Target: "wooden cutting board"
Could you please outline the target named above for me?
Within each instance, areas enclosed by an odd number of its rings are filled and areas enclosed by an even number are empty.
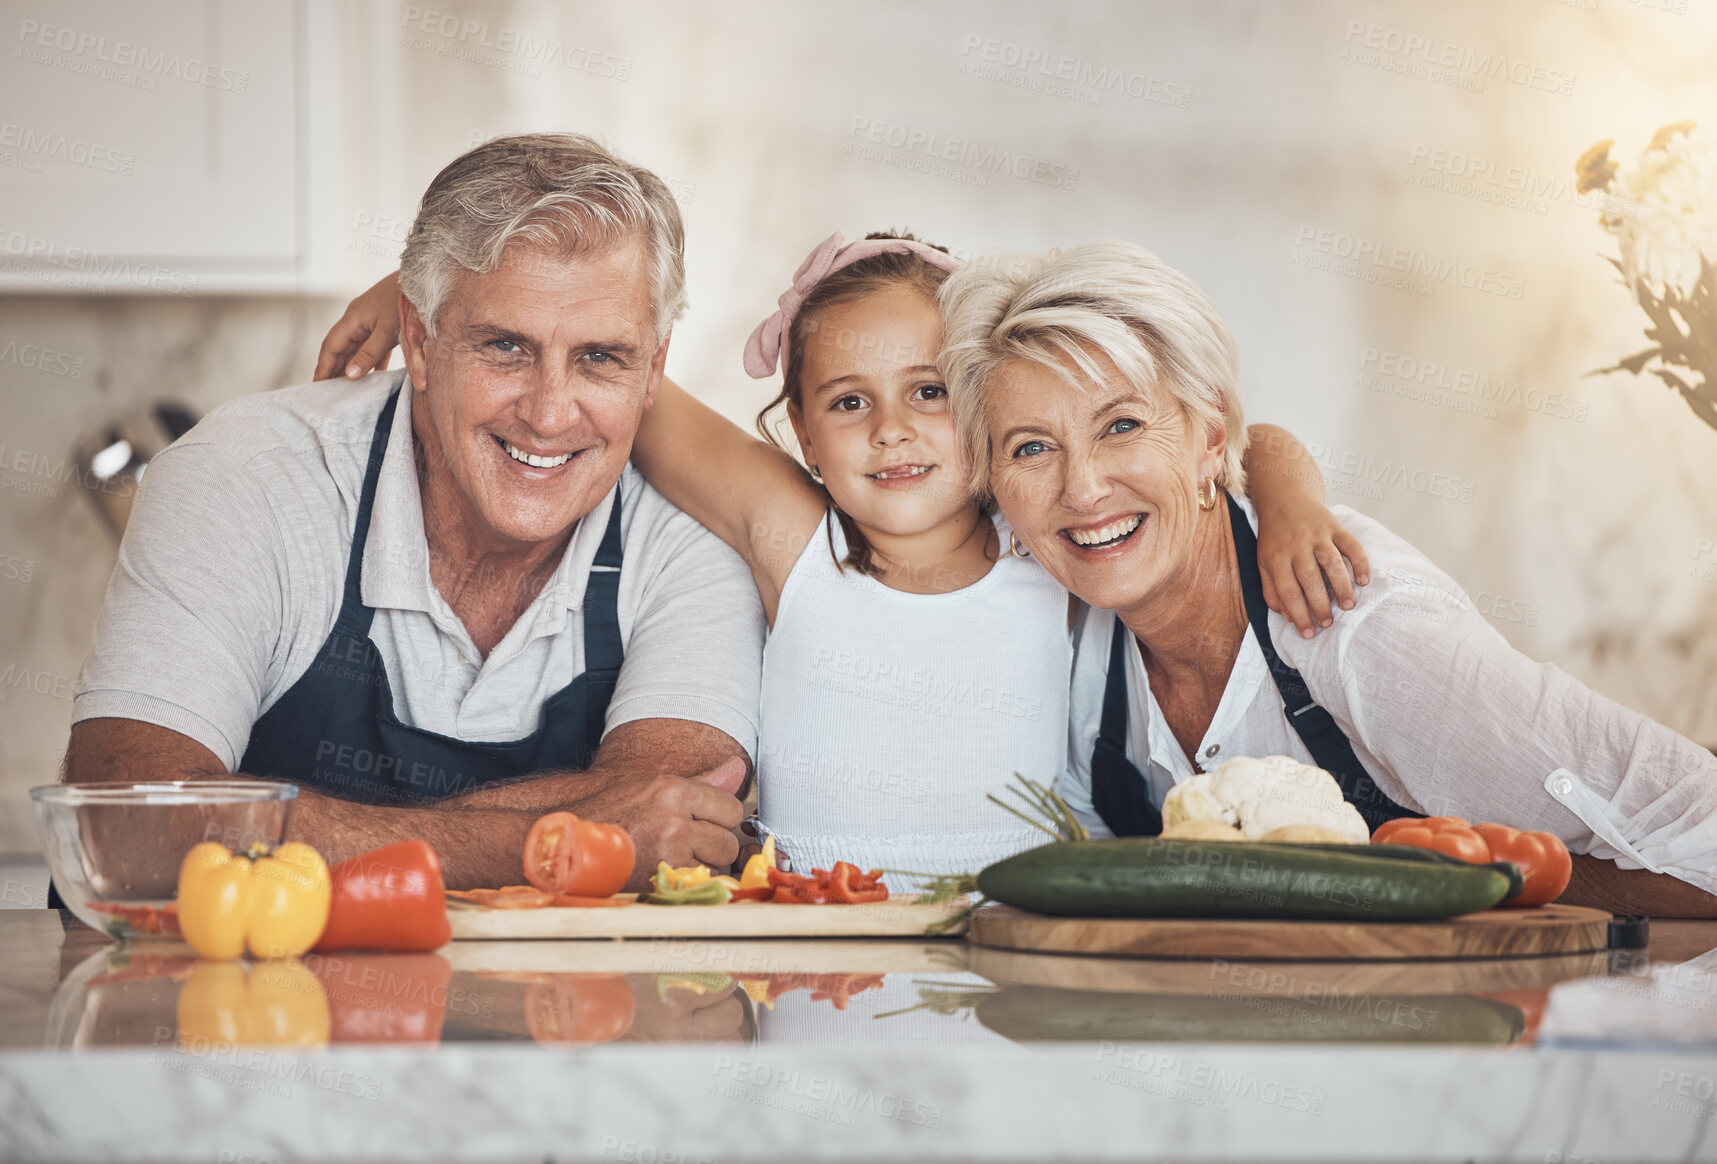
[[[804,905],[767,902],[745,902],[711,906],[634,904],[610,908],[549,908],[522,910],[490,909],[453,902],[448,909],[454,940],[717,938],[790,938],[886,936],[925,937],[933,926],[965,911],[968,902],[962,897],[942,904],[924,905],[906,900],[844,905]],[[938,936],[956,936],[964,931],[964,923],[958,923]]]
[[[1561,904],[1522,910],[1491,910],[1437,922],[1363,922],[1203,919],[1105,919],[1049,917],[994,903],[975,912],[968,937],[976,945],[1013,950],[1162,959],[1220,959],[1274,961],[1362,961],[1515,957],[1594,952],[1607,948],[1609,913]]]

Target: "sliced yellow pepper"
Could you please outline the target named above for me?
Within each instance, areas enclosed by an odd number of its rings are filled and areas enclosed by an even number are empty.
[[[687,889],[710,881],[712,877],[710,869],[703,865],[679,868],[670,867],[664,860],[658,864],[658,888],[663,889]]]
[[[328,1044],[331,1028],[330,1009],[323,984],[315,974],[295,959],[267,962],[249,969],[234,961],[197,961],[180,990],[176,1007],[179,1045],[193,1048],[255,1046],[319,1046]]]
[[[255,958],[293,958],[308,951],[318,940],[327,921],[331,900],[331,877],[325,861],[311,846],[296,842],[284,843],[269,856],[260,848],[237,854],[217,843],[207,842],[194,846],[182,862],[178,885],[179,924],[184,938],[201,957],[214,960],[235,960],[247,951]]]
[[[766,888],[770,885],[768,872],[775,867],[776,859],[774,835],[770,834],[766,839],[760,852],[752,856],[747,862],[740,878],[739,887],[745,889]]]

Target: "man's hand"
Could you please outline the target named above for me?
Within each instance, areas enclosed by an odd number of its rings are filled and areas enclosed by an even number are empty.
[[[588,819],[622,825],[631,834],[638,859],[628,889],[644,889],[660,860],[677,867],[701,863],[719,871],[730,867],[738,853],[738,842],[732,832],[744,815],[735,795],[746,773],[746,761],[735,757],[691,778],[661,775],[621,783],[568,805],[568,810]]]

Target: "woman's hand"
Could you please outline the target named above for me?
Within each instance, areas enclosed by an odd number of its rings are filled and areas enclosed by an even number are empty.
[[[347,378],[356,379],[385,366],[391,351],[398,345],[400,331],[398,278],[396,272],[388,275],[350,302],[344,313],[325,337],[319,351],[313,380],[331,379],[342,372]]]
[[[1361,545],[1323,503],[1302,498],[1284,498],[1269,506],[1253,498],[1258,514],[1258,560],[1265,602],[1271,609],[1291,620],[1304,638],[1314,637],[1317,627],[1330,627],[1333,622],[1331,594],[1343,611],[1354,608],[1353,580],[1364,586],[1369,580],[1369,561]]]

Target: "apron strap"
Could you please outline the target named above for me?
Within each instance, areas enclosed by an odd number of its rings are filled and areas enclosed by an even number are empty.
[[[1127,756],[1129,713],[1126,652],[1131,648],[1131,634],[1117,615],[1115,619],[1099,732],[1090,761],[1092,807],[1116,836],[1154,836],[1163,831],[1160,812],[1151,800],[1147,778]]]
[[[354,536],[345,575],[342,602],[335,624],[360,639],[366,637],[372,623],[374,611],[363,604],[361,592],[362,565],[370,526],[374,499],[400,392],[397,388],[389,397],[378,418],[372,438],[354,529]]]
[[[1243,597],[1248,619],[1281,697],[1286,718],[1313,757],[1315,763],[1334,775],[1347,801],[1355,806],[1372,830],[1386,820],[1401,816],[1422,816],[1395,803],[1378,788],[1333,717],[1313,699],[1301,674],[1280,658],[1271,637],[1257,557],[1256,536],[1244,512],[1232,496],[1226,494]]]
[[[583,601],[584,633],[584,666],[586,672],[619,672],[624,658],[624,651],[617,610],[619,584],[623,553],[621,526],[622,504],[621,488],[617,482],[605,531],[588,576]]]

